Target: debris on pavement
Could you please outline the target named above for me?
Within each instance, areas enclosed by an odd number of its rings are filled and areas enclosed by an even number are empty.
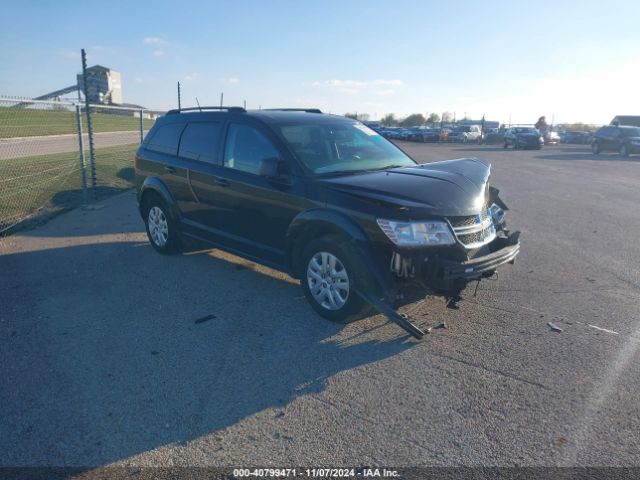
[[[552,322],[548,322],[547,324],[550,328],[551,330],[560,333],[564,330],[553,323]]]

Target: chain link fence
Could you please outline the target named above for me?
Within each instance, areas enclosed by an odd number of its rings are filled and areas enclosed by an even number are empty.
[[[0,235],[9,233],[14,228],[26,222],[44,219],[55,213],[86,204],[131,187],[133,183],[133,155],[144,135],[161,112],[102,105],[90,105],[88,113],[85,106],[74,102],[39,101],[12,97],[0,97]],[[87,113],[92,123],[94,154],[91,159],[87,129]]]

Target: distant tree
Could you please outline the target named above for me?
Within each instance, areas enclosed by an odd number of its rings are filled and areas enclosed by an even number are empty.
[[[387,126],[396,126],[398,125],[398,121],[393,113],[390,113],[386,115],[381,119],[381,124]]]
[[[453,120],[453,115],[449,112],[444,112],[442,115],[442,122],[445,123],[451,123]]]
[[[348,118],[364,122],[369,120],[370,116],[369,114],[365,113],[357,114],[359,113],[345,113],[344,116]]]
[[[440,116],[436,113],[432,113],[428,116],[427,121],[427,123],[434,124],[436,124],[440,122]]]
[[[401,121],[399,122],[400,126],[405,127],[420,126],[425,124],[426,120],[424,116],[420,113],[416,113],[410,115]]]

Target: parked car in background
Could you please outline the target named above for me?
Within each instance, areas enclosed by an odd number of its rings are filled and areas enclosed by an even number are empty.
[[[422,141],[431,143],[433,142],[437,142],[441,141],[441,133],[440,129],[434,128],[428,128],[423,131],[422,137]]]
[[[458,142],[463,143],[474,142],[478,142],[481,137],[481,131],[479,125],[463,125],[455,127],[453,131],[448,135],[448,141]]]
[[[525,149],[527,148],[540,149],[544,143],[544,139],[540,134],[538,130],[532,127],[512,127],[507,129],[504,136],[504,147],[505,149],[512,145],[514,149]]]
[[[545,146],[546,145],[558,145],[560,142],[560,136],[558,132],[552,131],[546,131],[543,137]]]
[[[591,132],[577,131],[566,131],[560,134],[560,143],[565,144],[591,144],[593,140],[593,135]]]
[[[632,154],[640,153],[640,127],[630,126],[624,126],[608,125],[602,127],[595,132],[591,146],[593,154],[598,154],[602,152],[617,152],[624,157]]]
[[[418,141],[422,142],[423,140],[423,134],[425,129],[422,127],[413,127],[408,129],[407,130],[407,131],[404,139],[410,141]]]
[[[504,133],[498,128],[486,129],[482,138],[482,143],[487,144],[501,144],[504,140]]]

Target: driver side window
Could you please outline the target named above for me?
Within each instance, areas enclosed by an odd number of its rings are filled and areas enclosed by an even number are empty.
[[[269,158],[280,157],[279,153],[268,138],[253,126],[241,124],[231,124],[228,131],[225,149],[224,160],[224,166],[230,168],[243,171],[254,174],[258,174],[259,165],[261,160]]]

